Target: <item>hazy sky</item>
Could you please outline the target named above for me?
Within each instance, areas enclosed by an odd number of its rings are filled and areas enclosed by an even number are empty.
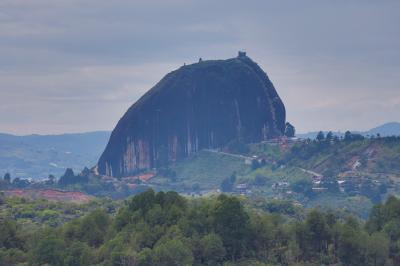
[[[301,132],[322,129],[326,130],[367,129],[388,121],[400,121],[400,1],[368,0],[259,1],[211,0],[148,0],[144,1],[108,0],[0,0],[0,131],[18,134],[76,132],[112,129],[128,107],[167,73],[186,63],[196,62],[200,56],[204,59],[222,59],[236,56],[237,51],[242,49],[267,72],[286,106],[288,119]]]

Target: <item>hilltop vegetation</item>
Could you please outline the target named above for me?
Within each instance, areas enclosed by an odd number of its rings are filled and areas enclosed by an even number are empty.
[[[299,166],[319,172],[325,175],[332,176],[349,171],[360,172],[375,174],[391,174],[400,175],[400,137],[370,138],[365,138],[358,136],[357,138],[340,140],[331,138],[318,141],[309,141],[305,143],[300,143],[294,146],[286,153],[282,159],[283,163]]]
[[[144,191],[149,188],[159,191],[173,190],[182,193],[196,196],[217,194],[221,191],[228,193],[245,195],[253,200],[270,199],[289,200],[304,207],[320,206],[326,208],[339,208],[366,218],[373,204],[379,203],[390,195],[399,195],[400,187],[400,137],[380,137],[368,138],[348,132],[343,139],[334,136],[330,134],[325,135],[321,132],[316,140],[303,140],[283,138],[260,143],[246,144],[237,141],[229,143],[224,149],[214,150],[204,150],[178,161],[151,171],[140,171],[136,175],[124,178],[115,178],[96,174],[95,170],[86,168],[77,175],[69,168],[58,181],[53,176],[41,183],[31,183],[27,180],[5,176],[0,182],[0,189],[60,189],[70,191],[81,191],[91,195],[121,198]]]
[[[348,132],[343,139],[336,137],[331,134],[321,135],[315,140],[295,140],[287,139],[246,145],[241,143],[234,143],[223,150],[215,151],[203,151],[186,159],[173,164],[168,168],[158,172],[157,176],[147,184],[158,189],[171,189],[186,193],[205,194],[219,190],[239,194],[243,194],[255,200],[259,198],[274,198],[294,201],[306,207],[321,206],[329,208],[339,208],[355,213],[365,219],[372,205],[381,201],[391,194],[398,195],[400,190],[400,137],[384,137],[366,138],[360,135]]]
[[[85,215],[88,213],[97,209],[102,209],[109,213],[115,212],[120,206],[121,202],[112,200],[105,198],[93,198],[87,203],[81,203],[58,201],[50,201],[42,199],[31,200],[31,199],[15,197],[6,197],[2,194],[0,194],[0,220],[14,220],[21,228],[28,229],[37,229],[45,226],[52,227],[57,227],[69,221]]]
[[[175,192],[157,193],[149,190],[126,201],[116,214],[109,214],[103,209],[97,209],[80,218],[74,219],[58,227],[44,226],[38,229],[22,230],[21,225],[13,220],[6,217],[0,218],[0,264],[5,265],[28,263],[32,265],[166,265],[329,265],[333,264],[352,265],[397,265],[400,261],[400,253],[398,248],[400,215],[400,201],[392,196],[385,204],[375,206],[366,225],[351,217],[341,218],[332,213],[315,210],[308,211],[303,218],[257,211],[243,205],[238,198],[225,195],[210,198],[194,199],[186,199]],[[280,208],[288,210],[283,203]]]

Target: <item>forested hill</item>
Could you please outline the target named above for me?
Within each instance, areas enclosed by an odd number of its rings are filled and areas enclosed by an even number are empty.
[[[60,226],[27,226],[22,218],[16,219],[13,214],[3,215],[0,220],[0,265],[15,265],[19,263],[33,265],[135,265],[142,266],[159,265],[163,266],[178,265],[306,265],[400,265],[400,252],[398,246],[400,239],[400,200],[391,196],[385,204],[375,206],[368,221],[363,223],[349,216],[342,216],[335,212],[322,212],[315,209],[308,211],[303,219],[255,210],[242,204],[240,198],[223,195],[211,198],[191,199],[184,198],[175,192],[159,193],[150,190],[129,199],[116,213],[112,203],[106,201],[99,209],[89,212],[83,217],[74,219]],[[57,212],[57,205],[46,205],[53,211],[48,210],[46,215],[50,217]],[[71,206],[64,209],[70,212],[80,210]],[[13,204],[0,197],[0,204]],[[25,201],[26,206],[32,203]]]

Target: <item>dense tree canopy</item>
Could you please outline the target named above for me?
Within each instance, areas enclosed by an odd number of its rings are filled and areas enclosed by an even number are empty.
[[[341,217],[332,212],[310,210],[303,220],[257,211],[244,206],[239,198],[225,195],[209,198],[187,199],[174,192],[156,192],[149,190],[126,201],[114,216],[101,209],[93,211],[86,215],[55,228],[48,227],[32,230],[22,230],[21,225],[9,219],[0,219],[0,265],[12,265],[20,263],[35,265],[186,265],[399,265],[400,259],[400,200],[391,196],[385,204],[376,205],[365,225],[352,217]],[[275,208],[286,206],[274,204]]]

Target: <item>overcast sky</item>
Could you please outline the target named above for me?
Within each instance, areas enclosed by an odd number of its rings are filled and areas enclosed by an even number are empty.
[[[294,124],[299,132],[318,130],[368,129],[382,123],[400,120],[400,1],[352,0],[275,1],[161,0],[130,1],[119,0],[0,0],[0,132],[23,134],[40,133],[40,134],[102,130],[112,130],[127,108],[167,73],[186,63],[196,62],[200,56],[204,59],[222,59],[236,56],[237,50],[243,50],[266,71],[284,102],[287,110],[287,119]]]

